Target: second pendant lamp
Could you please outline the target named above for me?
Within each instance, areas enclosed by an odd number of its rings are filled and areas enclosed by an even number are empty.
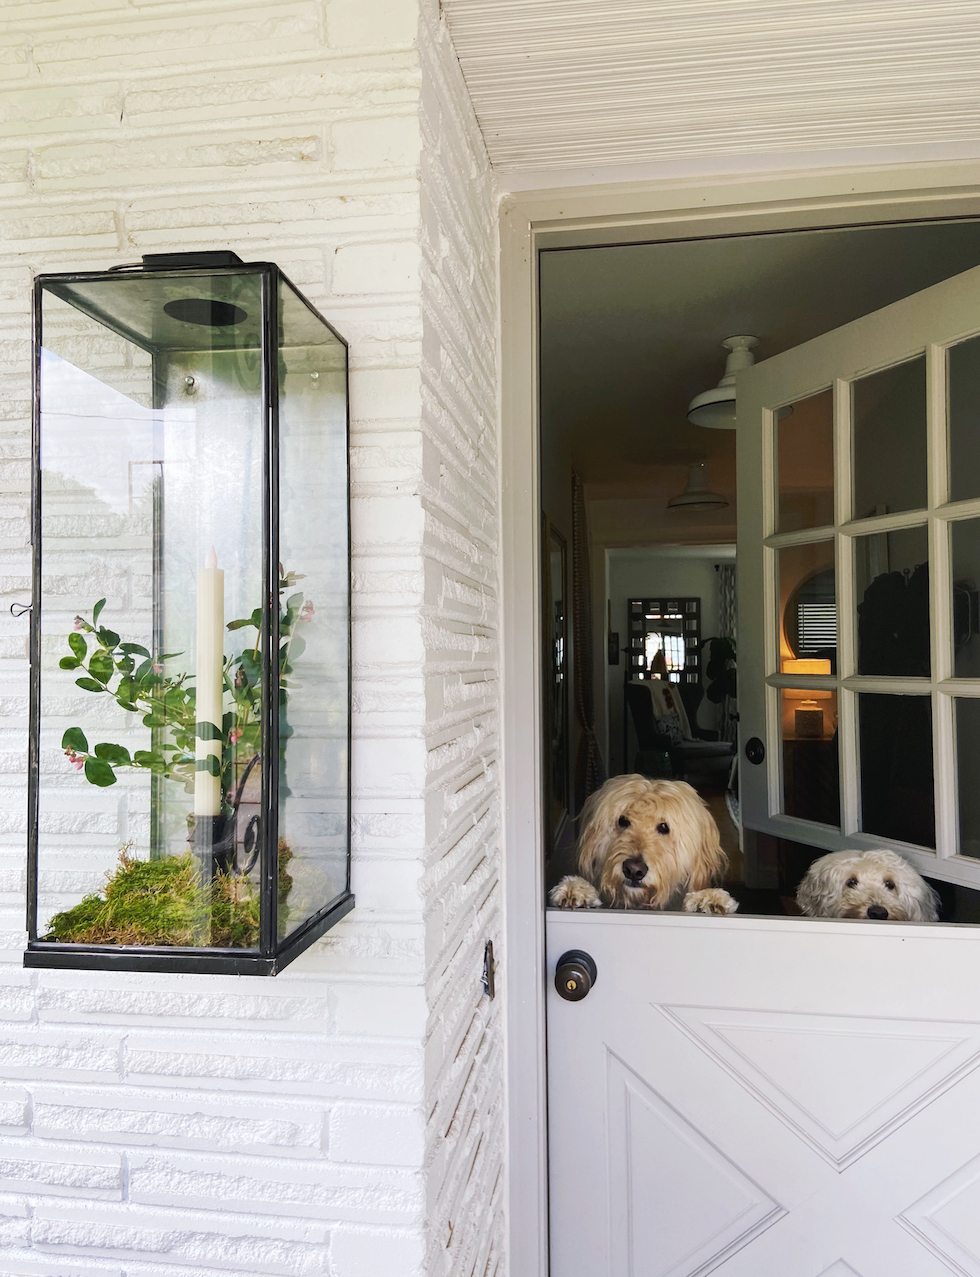
[[[730,503],[723,495],[709,491],[706,462],[700,461],[691,465],[687,486],[683,492],[667,500],[667,509],[674,511],[705,511],[726,508]]]

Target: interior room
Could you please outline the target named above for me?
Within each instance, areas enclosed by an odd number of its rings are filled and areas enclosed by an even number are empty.
[[[774,876],[754,881],[744,866],[738,802],[736,670],[738,658],[736,531],[738,512],[734,379],[737,369],[781,353],[980,263],[980,228],[973,220],[545,250],[540,265],[540,429],[542,540],[546,885],[575,870],[576,820],[586,796],[607,776],[631,772],[687,780],[710,805],[731,865],[729,887],[745,913],[794,914],[796,887],[820,848],[773,838]],[[836,672],[837,623],[833,542],[784,547],[778,551],[780,669],[804,685],[781,691],[785,813],[832,824],[838,803],[837,695],[805,684],[810,677]],[[905,528],[862,539],[855,561],[864,671],[915,675],[915,660],[928,662],[928,548],[924,528]],[[925,358],[864,378],[855,397],[855,475],[855,518],[918,508],[925,466],[917,466],[916,405],[925,395]],[[932,781],[928,698],[863,698],[862,740],[886,758],[889,741],[899,737],[908,775],[901,807],[869,761],[863,777],[865,812],[878,812],[876,832],[931,845]],[[780,410],[777,423],[781,529],[834,522],[833,399],[828,389]],[[980,670],[977,612],[980,542],[973,520],[956,524],[952,543],[958,674]],[[902,584],[900,608],[906,630],[899,654],[875,656],[876,635],[888,628],[885,581]],[[936,882],[946,920],[980,921],[976,891]],[[963,785],[960,806],[963,855],[980,846],[980,807],[973,788]],[[963,760],[980,753],[980,732],[972,731],[971,701],[956,722]],[[956,395],[980,379],[980,355],[966,342]],[[977,446],[975,432],[964,432],[964,447]]]

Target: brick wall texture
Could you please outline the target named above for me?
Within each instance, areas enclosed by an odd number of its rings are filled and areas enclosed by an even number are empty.
[[[481,994],[484,940],[499,942],[498,834],[494,192],[490,168],[436,0],[6,0],[0,15],[0,1003],[0,1277],[315,1277],[485,1277],[502,1270],[502,1066],[500,1005]],[[40,270],[101,269],[152,250],[231,247],[246,259],[275,259],[351,342],[354,614],[354,913],[277,979],[25,971],[21,965],[26,817],[27,622],[9,616],[9,603],[29,597],[30,280]]]

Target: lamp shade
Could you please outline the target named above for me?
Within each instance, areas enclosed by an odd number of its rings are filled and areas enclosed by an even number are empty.
[[[736,425],[736,373],[754,364],[753,348],[758,345],[758,339],[748,334],[726,338],[721,344],[729,351],[724,375],[717,386],[694,397],[688,406],[687,419],[694,425],[717,429],[734,429]]]
[[[688,482],[683,492],[668,500],[667,509],[673,511],[705,511],[725,508],[730,504],[724,496],[710,491],[708,487],[706,462],[698,462],[691,465]]]
[[[782,658],[782,673],[789,674],[811,676],[829,676],[832,672],[830,659],[806,658]],[[809,700],[828,699],[832,697],[832,691],[808,688],[801,692],[802,696]]]

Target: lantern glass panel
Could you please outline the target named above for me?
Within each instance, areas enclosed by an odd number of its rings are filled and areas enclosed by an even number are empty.
[[[278,932],[289,936],[348,889],[349,589],[348,559],[346,347],[284,280],[279,284],[279,439],[280,681],[279,714],[280,764],[278,782],[279,836]]]
[[[263,587],[263,420],[261,394],[261,279],[254,275],[235,279],[235,309],[219,318],[255,317],[220,327],[166,315],[167,303],[228,293],[224,280],[120,279],[82,289],[67,302],[50,291],[43,294],[40,363],[41,654],[38,813],[38,935],[64,943],[255,949],[259,943],[259,873],[254,849],[261,780],[261,626]],[[129,339],[133,292],[158,324],[152,351]]]

